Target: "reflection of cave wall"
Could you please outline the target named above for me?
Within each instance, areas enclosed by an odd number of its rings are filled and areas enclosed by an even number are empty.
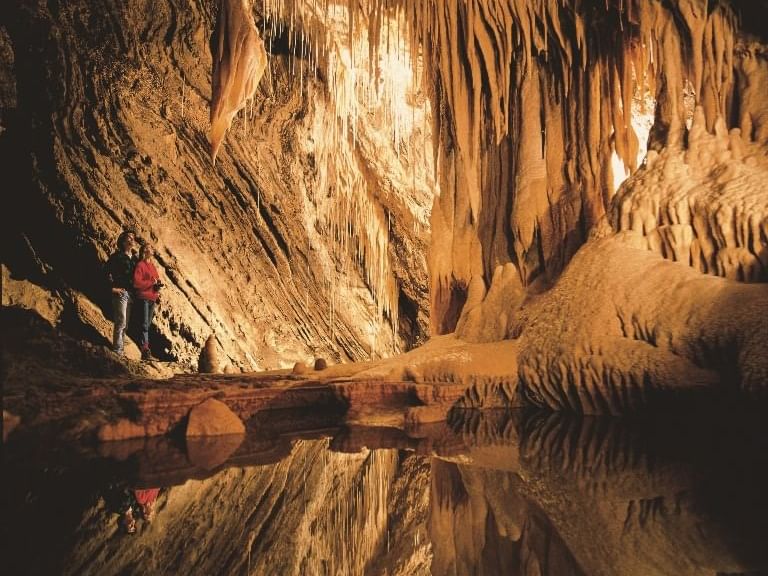
[[[430,572],[435,575],[468,574],[502,574],[554,576],[580,575],[584,573],[547,519],[535,506],[519,495],[520,481],[514,473],[471,466],[463,466],[435,459],[432,464],[430,527],[434,556]]]
[[[678,412],[637,420],[574,418],[566,415],[546,413],[530,414],[521,429],[520,462],[528,489],[587,573],[597,575],[635,575],[762,574],[768,565],[768,556],[758,534],[764,534],[768,524],[765,513],[768,503],[762,486],[765,481],[765,427],[760,409],[742,407],[731,415],[692,410],[682,417]]]
[[[109,507],[110,492],[128,485],[124,478],[114,478],[116,469],[129,469],[128,462],[110,462],[107,468],[67,468],[28,475],[32,486],[15,478],[2,504],[20,522],[14,534],[4,534],[3,551],[10,545],[17,548],[4,559],[11,573],[102,574],[142,573],[147,574],[365,574],[368,566],[383,566],[395,574],[428,573],[429,541],[424,537],[428,503],[428,466],[422,457],[383,450],[349,454],[328,451],[326,441],[302,441],[278,457],[245,467],[230,467],[201,481],[192,479],[166,488],[158,501],[156,518],[150,525],[139,521],[139,532],[130,537],[120,531],[116,514]],[[33,553],[27,546],[41,541],[55,543],[45,554]],[[388,533],[390,525],[397,525],[403,531]],[[24,500],[31,489],[36,501]],[[59,513],[54,517],[49,516],[51,509]],[[104,477],[116,481],[109,486]]]

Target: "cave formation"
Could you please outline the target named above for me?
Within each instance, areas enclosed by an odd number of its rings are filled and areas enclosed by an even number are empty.
[[[65,438],[132,439],[173,434],[192,408],[214,395],[245,421],[264,410],[320,404],[347,424],[424,425],[444,420],[449,410],[534,407],[584,415],[619,415],[710,400],[763,402],[768,385],[768,54],[765,1],[524,0],[222,0],[215,2],[22,1],[0,7],[0,156],[6,176],[2,258],[4,437],[53,430]],[[111,312],[103,266],[124,228],[153,244],[165,287],[150,339],[157,362],[142,363],[132,342],[121,359],[110,352]],[[478,506],[471,487],[493,481],[434,465],[433,498],[469,491],[430,521],[450,532],[462,506]],[[571,558],[551,541],[565,574],[586,562],[598,573],[611,573],[592,550]],[[416,463],[385,460],[354,464],[393,481]],[[203,346],[218,351],[214,375],[194,376]],[[462,562],[459,549],[441,552],[432,569],[447,573]],[[356,554],[375,555],[372,541],[353,542]],[[501,535],[517,522],[496,518]],[[289,399],[278,395],[289,384],[299,389]],[[542,553],[542,543],[526,541],[532,555]]]
[[[763,37],[753,23],[761,8],[740,3],[593,3],[397,2],[222,2],[219,7],[171,6],[146,19],[139,6],[29,5],[4,10],[3,152],[15,205],[4,227],[4,305],[40,316],[55,329],[99,346],[109,340],[109,314],[102,267],[123,227],[158,245],[158,263],[168,283],[152,343],[156,357],[194,368],[201,346],[212,334],[222,353],[222,368],[232,372],[286,368],[321,357],[338,364],[392,358],[443,334],[471,343],[511,342],[520,365],[496,379],[502,402],[528,401],[586,412],[622,411],[635,398],[679,380],[760,390],[765,383],[765,282],[768,276],[764,179],[768,125]],[[632,261],[640,277],[664,277],[688,294],[684,301],[702,312],[695,324],[662,293],[625,294]],[[419,380],[438,381],[454,368],[438,369],[438,351],[430,365],[412,367]],[[638,249],[687,265],[702,277],[676,266],[665,269]],[[566,290],[557,282],[571,261],[569,275],[581,277]],[[561,315],[558,329],[541,329],[550,313]],[[601,246],[617,258],[588,257]],[[729,310],[746,318],[728,326]]]

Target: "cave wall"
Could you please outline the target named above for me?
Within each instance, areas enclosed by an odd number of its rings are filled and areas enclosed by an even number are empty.
[[[285,41],[270,45],[269,70],[252,89],[257,96],[236,116],[213,165],[209,138],[212,64],[209,40],[213,37],[217,6],[207,2],[55,2],[44,4],[29,1],[2,6],[2,160],[5,173],[15,176],[8,190],[15,208],[4,211],[3,276],[32,283],[73,313],[51,319],[60,329],[92,335],[96,324],[98,343],[108,344],[110,304],[102,268],[121,229],[129,227],[155,246],[161,274],[166,283],[152,338],[155,355],[193,365],[208,334],[215,333],[224,366],[236,369],[275,368],[321,356],[333,361],[359,360],[407,349],[424,339],[427,333],[426,274],[422,258],[427,228],[414,223],[424,207],[388,191],[385,182],[410,181],[413,173],[374,123],[360,124],[361,152],[348,147],[338,160],[368,188],[367,207],[392,224],[378,235],[380,258],[388,264],[383,275],[395,304],[382,311],[383,299],[354,248],[365,232],[334,214],[344,212],[344,197],[333,190],[317,190],[314,176],[321,151],[313,143],[335,117],[324,94],[323,80],[305,66],[302,78],[293,73],[291,50]],[[419,176],[425,199],[432,193]]]

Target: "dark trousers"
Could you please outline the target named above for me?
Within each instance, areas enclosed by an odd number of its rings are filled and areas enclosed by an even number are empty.
[[[151,300],[146,300],[142,299],[139,301],[142,312],[142,328],[140,346],[142,350],[149,350],[149,331],[152,324],[154,314],[155,302]]]

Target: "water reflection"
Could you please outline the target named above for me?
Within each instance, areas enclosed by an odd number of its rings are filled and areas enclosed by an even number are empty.
[[[758,574],[768,569],[764,544],[768,531],[768,432],[760,414],[741,413],[738,418],[663,416],[633,420],[578,418],[533,412],[464,412],[452,414],[449,421],[406,431],[393,428],[352,427],[313,429],[252,425],[246,437],[210,439],[190,445],[168,438],[55,451],[33,457],[23,443],[9,444],[4,452],[3,535],[4,574],[406,574],[621,575]],[[129,536],[116,520],[114,490],[141,496],[154,495],[154,517]]]

